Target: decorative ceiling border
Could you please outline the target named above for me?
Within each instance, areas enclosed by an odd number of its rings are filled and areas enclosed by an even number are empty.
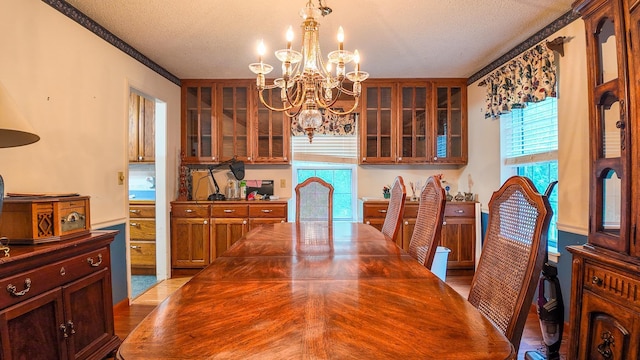
[[[181,86],[181,80],[125,42],[77,9],[63,0],[41,0],[44,2],[92,32],[96,35],[125,53],[178,86]]]
[[[467,85],[471,85],[475,82],[528,49],[534,46],[580,17],[578,13],[571,10],[566,13],[538,32],[503,55],[468,78]]]

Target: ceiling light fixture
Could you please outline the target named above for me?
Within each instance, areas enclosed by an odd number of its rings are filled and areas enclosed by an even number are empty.
[[[258,47],[259,61],[249,65],[250,70],[257,75],[256,82],[260,100],[267,108],[273,111],[284,112],[290,119],[297,116],[299,123],[305,131],[311,143],[314,131],[322,124],[322,115],[320,108],[336,115],[346,115],[356,110],[361,92],[361,82],[368,78],[369,74],[360,70],[360,58],[357,50],[353,53],[343,49],[344,39],[344,33],[341,26],[338,32],[338,49],[329,53],[326,65],[320,51],[319,38],[319,24],[316,19],[321,15],[328,15],[332,10],[321,3],[319,7],[315,7],[312,0],[309,0],[306,5],[300,12],[302,19],[302,47],[301,52],[292,49],[293,31],[291,26],[286,33],[287,48],[275,52],[276,57],[282,62],[282,77],[275,79],[272,85],[265,85],[265,76],[273,70],[272,66],[262,62],[265,51],[265,45],[261,41]],[[276,88],[281,88],[280,96],[284,107],[278,108],[270,105],[264,98],[263,91]],[[353,106],[346,111],[331,108],[343,93],[354,98]],[[345,74],[345,65],[353,61],[355,65],[354,71]],[[345,86],[345,78],[352,82],[351,90]],[[331,71],[335,65],[335,76]]]

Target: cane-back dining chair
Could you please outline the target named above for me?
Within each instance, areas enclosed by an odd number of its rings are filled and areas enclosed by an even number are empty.
[[[420,196],[420,201],[414,229],[409,246],[409,254],[416,259],[427,268],[431,269],[436,250],[440,240],[446,200],[446,196],[445,191],[442,187],[439,179],[432,176],[428,178]]]
[[[381,230],[383,234],[391,238],[395,242],[401,227],[401,220],[403,216],[406,196],[406,190],[402,176],[397,176],[392,184],[390,191],[390,197],[388,207],[385,215],[385,219]]]
[[[332,222],[333,194],[334,190],[333,186],[320,178],[316,177],[310,177],[295,187],[296,199],[296,222],[305,221],[323,221]]]
[[[532,303],[536,283],[540,275],[545,257],[549,222],[552,215],[552,211],[546,196],[540,194],[528,177],[512,176],[492,195],[489,205],[489,218],[482,253],[470,289],[468,300],[498,328],[503,332],[513,345],[517,353],[528,313]]]

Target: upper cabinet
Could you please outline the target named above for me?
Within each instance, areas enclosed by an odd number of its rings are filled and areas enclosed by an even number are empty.
[[[467,164],[467,142],[466,79],[439,80],[369,80],[363,84],[363,92],[360,130],[361,152],[360,163],[365,164],[434,163]]]
[[[155,162],[155,102],[131,91],[129,105],[129,136],[128,157],[130,162]]]
[[[248,163],[274,163],[285,164],[289,162],[289,138],[290,134],[289,121],[283,113],[270,111],[260,103],[253,80],[182,80],[182,148],[185,163],[217,163],[235,158]],[[278,92],[273,101],[275,106],[281,106]],[[269,93],[265,91],[266,101],[272,101]]]

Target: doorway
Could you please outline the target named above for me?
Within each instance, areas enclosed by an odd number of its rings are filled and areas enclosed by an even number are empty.
[[[156,100],[131,88],[129,102],[128,182],[129,214],[129,254],[130,298],[134,299],[158,282],[156,256],[157,248],[156,225],[156,155]]]

